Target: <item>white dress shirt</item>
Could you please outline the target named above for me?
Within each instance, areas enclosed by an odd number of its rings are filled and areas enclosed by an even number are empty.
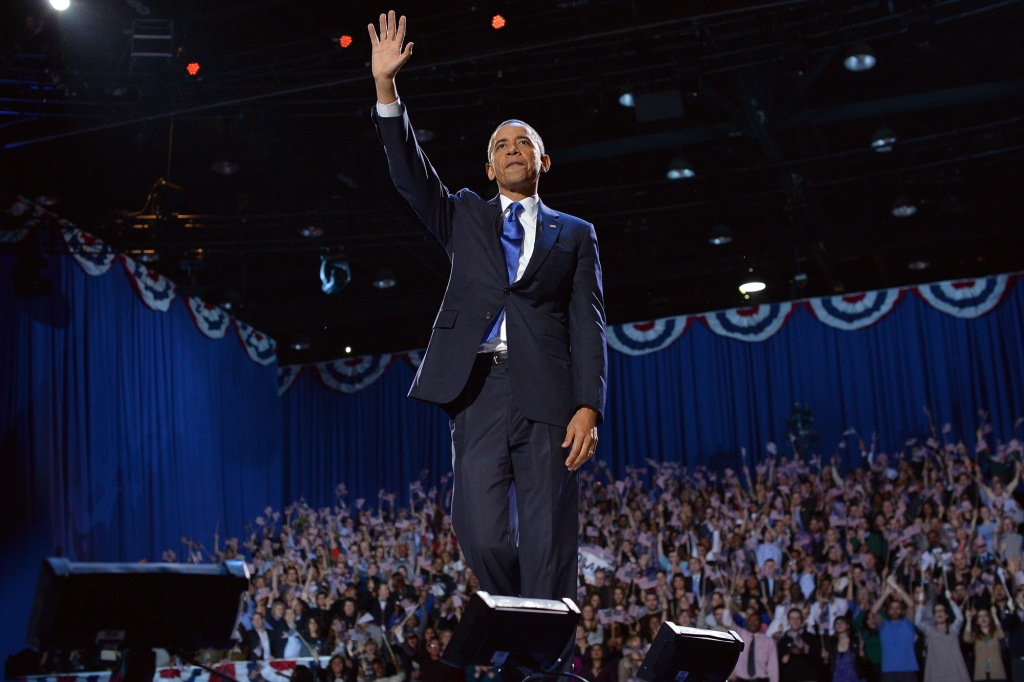
[[[520,222],[524,229],[524,237],[520,253],[515,281],[519,280],[523,276],[534,250],[536,239],[537,216],[539,199],[538,195],[534,195],[521,201],[523,208],[519,218]],[[493,339],[480,345],[478,352],[490,352],[507,349],[507,336],[506,331],[507,315],[504,315],[498,335]],[[380,117],[397,117],[403,115],[399,98],[394,103],[388,104],[377,103],[377,112]],[[502,221],[507,217],[509,207],[514,201],[501,193],[499,196],[502,209]]]

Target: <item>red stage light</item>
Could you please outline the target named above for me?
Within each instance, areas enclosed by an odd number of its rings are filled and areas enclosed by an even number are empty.
[[[348,48],[352,44],[353,40],[351,36],[347,35],[342,35],[340,38],[340,44],[341,48]]]
[[[200,64],[196,62],[192,62],[187,65],[186,69],[190,76],[195,76],[200,69]]]
[[[491,23],[492,27],[497,30],[502,28],[506,25],[506,21],[500,14],[494,16]]]

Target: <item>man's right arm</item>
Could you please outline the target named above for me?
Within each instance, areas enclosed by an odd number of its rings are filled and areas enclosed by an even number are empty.
[[[376,87],[378,102],[371,114],[380,138],[386,149],[391,175],[398,190],[429,229],[447,248],[451,238],[454,202],[418,143],[404,106],[399,99],[395,82],[395,75],[412,54],[413,43],[402,46],[406,29],[406,21],[404,15],[396,23],[395,14],[392,10],[386,15],[380,15],[380,37],[371,23],[368,27],[372,49],[371,67]]]

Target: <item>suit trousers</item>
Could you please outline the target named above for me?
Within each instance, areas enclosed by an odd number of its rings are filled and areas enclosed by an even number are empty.
[[[460,397],[445,407],[450,417],[453,455],[454,489],[452,504],[452,523],[461,548],[483,589],[491,594],[549,599],[576,598],[578,575],[578,529],[579,471],[570,472],[564,463],[569,451],[561,447],[566,432],[565,428],[526,419],[516,404],[510,385],[508,364],[490,364],[490,353],[479,357]]]

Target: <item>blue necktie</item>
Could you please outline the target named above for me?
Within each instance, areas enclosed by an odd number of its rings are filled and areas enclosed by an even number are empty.
[[[520,202],[513,202],[509,207],[507,215],[503,222],[501,241],[508,273],[509,284],[515,282],[525,231],[519,219],[524,208]],[[485,332],[483,341],[487,342],[495,338],[499,333],[505,312],[503,307],[491,327]]]

